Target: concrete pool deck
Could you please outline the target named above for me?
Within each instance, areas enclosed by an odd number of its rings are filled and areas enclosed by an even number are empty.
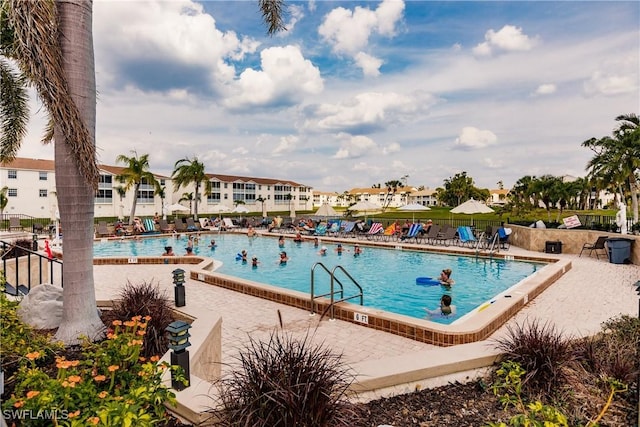
[[[413,391],[417,388],[436,386],[452,380],[463,380],[478,374],[478,369],[490,365],[498,355],[492,344],[492,339],[505,335],[508,327],[535,319],[541,322],[548,322],[568,336],[585,336],[600,331],[602,322],[621,314],[638,316],[638,296],[633,285],[640,279],[640,266],[612,264],[607,261],[567,254],[548,255],[524,250],[512,246],[506,254],[526,257],[559,259],[570,262],[572,267],[486,340],[443,348],[340,320],[332,321],[315,316],[311,317],[307,311],[214,286],[187,277],[185,313],[206,321],[216,322],[222,318],[221,345],[222,373],[228,372],[238,352],[246,346],[250,337],[255,340],[266,340],[278,325],[280,312],[285,331],[301,338],[308,334],[311,342],[327,346],[343,356],[343,361],[351,367],[357,378],[352,388],[359,400],[369,400],[374,398]],[[95,265],[94,272],[97,300],[116,299],[120,290],[127,282],[135,283],[150,282],[157,283],[171,298],[173,286],[171,273],[177,265]],[[193,386],[178,394],[187,399],[193,398],[195,393],[207,393],[202,389]]]

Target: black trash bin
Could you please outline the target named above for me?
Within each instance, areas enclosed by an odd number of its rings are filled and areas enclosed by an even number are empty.
[[[623,264],[629,260],[630,260],[631,250],[631,246],[632,240],[625,238],[610,238],[606,240],[607,244],[608,252],[610,263],[619,264]]]
[[[560,241],[546,241],[545,244],[545,253],[559,254],[562,253],[562,242]]]

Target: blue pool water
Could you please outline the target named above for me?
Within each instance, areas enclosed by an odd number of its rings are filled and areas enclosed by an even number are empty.
[[[321,241],[319,245],[328,247],[327,256],[321,256],[310,240],[295,244],[290,236],[286,237],[284,248],[280,248],[276,238],[264,237],[250,238],[244,235],[230,234],[203,235],[194,249],[194,253],[211,257],[223,263],[217,272],[245,279],[308,293],[310,289],[311,267],[319,261],[330,271],[339,265],[343,267],[363,288],[365,306],[417,318],[425,318],[443,324],[449,324],[487,302],[544,266],[539,263],[417,252],[408,250],[386,249],[363,247],[363,254],[354,257],[353,246],[356,240],[343,244],[345,251],[341,256],[336,253],[336,244]],[[125,256],[158,256],[162,254],[165,246],[172,246],[176,255],[185,255],[186,240],[184,236],[177,239],[173,237],[132,240],[95,242],[94,247],[94,257]],[[440,286],[421,286],[416,284],[416,277],[437,277],[443,268],[452,268],[455,283],[450,289]],[[437,309],[443,293],[450,294],[457,314],[449,316],[427,316],[424,308]],[[317,295],[329,290],[329,275],[316,268],[315,283]],[[357,293],[343,274],[337,273],[336,277],[345,285],[345,297]],[[244,248],[249,254],[249,263],[243,263],[235,258]],[[284,249],[290,258],[286,265],[279,265],[279,252]],[[250,260],[255,254],[260,262],[257,268],[252,268]],[[213,236],[218,246],[212,251],[208,246]]]

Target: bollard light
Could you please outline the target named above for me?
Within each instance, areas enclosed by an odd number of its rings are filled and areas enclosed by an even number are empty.
[[[190,386],[190,372],[189,353],[185,348],[191,345],[189,341],[190,335],[188,331],[192,326],[188,323],[180,320],[170,323],[165,330],[168,333],[169,347],[172,351],[170,357],[172,367],[173,366],[180,366],[184,373],[187,382],[186,386],[182,381],[178,381],[175,377],[173,371],[171,375],[172,388],[179,391]]]
[[[185,279],[185,271],[181,269],[176,269],[172,271],[174,287],[174,295],[175,303],[176,307],[182,307],[186,305],[185,296],[185,289],[184,285]]]

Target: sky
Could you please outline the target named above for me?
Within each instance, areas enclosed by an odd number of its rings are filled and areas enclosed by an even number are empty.
[[[444,180],[464,171],[481,188],[497,188],[499,180],[509,189],[524,175],[586,176],[585,166],[593,153],[580,145],[588,138],[612,135],[618,114],[640,113],[640,1],[551,1],[326,1],[286,2],[286,31],[269,37],[256,1],[138,1],[94,0],[93,26],[98,98],[96,140],[100,163],[115,165],[117,155],[148,154],[152,172],[170,176],[176,160],[198,157],[208,173],[292,180],[320,191],[340,192],[401,179],[411,186],[440,187]],[[53,148],[39,144],[45,120],[40,103],[33,101],[29,133],[18,156],[53,159]]]

